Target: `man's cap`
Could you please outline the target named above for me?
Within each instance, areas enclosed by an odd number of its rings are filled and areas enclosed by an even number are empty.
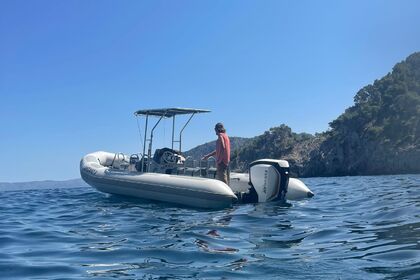
[[[220,129],[224,129],[224,128],[223,124],[219,122],[219,124],[218,122],[215,126],[215,129],[219,130]]]

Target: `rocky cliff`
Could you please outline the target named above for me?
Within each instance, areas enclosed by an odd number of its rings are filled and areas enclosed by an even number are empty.
[[[395,65],[392,71],[382,78],[358,91],[354,99],[355,104],[348,109],[330,124],[331,129],[325,133],[325,139],[317,150],[314,150],[309,160],[304,163],[303,174],[307,176],[367,175],[406,173],[420,173],[420,57],[420,53],[414,53],[404,61]]]

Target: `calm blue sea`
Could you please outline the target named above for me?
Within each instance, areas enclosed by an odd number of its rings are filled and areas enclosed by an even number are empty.
[[[87,187],[59,189],[15,191],[0,191],[0,279],[195,279],[386,279],[420,279],[420,175],[325,178],[302,179],[317,194],[314,198],[294,203],[289,207],[282,207],[275,203],[239,205],[229,209],[210,211],[182,208],[172,205],[106,195]]]

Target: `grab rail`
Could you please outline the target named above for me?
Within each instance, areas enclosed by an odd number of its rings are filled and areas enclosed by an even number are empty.
[[[119,160],[120,160],[120,155],[122,156],[122,160],[120,161],[125,162],[126,162],[124,153],[120,152],[119,153],[115,153],[114,156],[114,157],[111,163],[110,167],[113,168],[114,168],[114,164],[116,159]]]

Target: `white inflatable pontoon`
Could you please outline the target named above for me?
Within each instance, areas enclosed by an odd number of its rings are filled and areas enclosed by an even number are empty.
[[[103,192],[107,193],[131,196],[141,198],[175,203],[194,207],[209,208],[222,208],[230,206],[237,198],[230,188],[224,183],[220,181],[212,179],[197,177],[165,174],[146,172],[133,172],[123,169],[112,167],[111,162],[113,161],[115,154],[104,152],[97,152],[87,155],[82,159],[80,168],[82,178],[90,185]]]
[[[289,178],[289,165],[287,161],[267,159],[258,160],[250,164],[249,174],[239,173],[231,173],[229,186],[215,178],[216,171],[214,158],[198,166],[194,165],[194,161],[183,156],[181,152],[182,132],[193,116],[197,113],[210,112],[206,110],[177,108],[168,108],[166,109],[143,110],[135,112],[135,116],[146,116],[145,133],[146,137],[149,116],[156,116],[160,118],[151,131],[149,139],[144,138],[143,154],[136,154],[129,156],[119,153],[110,153],[102,151],[91,153],[83,157],[80,163],[81,177],[91,186],[102,192],[172,203],[201,208],[225,208],[230,206],[234,203],[261,202],[278,200],[280,201],[301,199],[314,196],[304,183],[297,179]],[[151,153],[153,137],[153,131],[163,118],[173,117],[173,132],[175,127],[175,115],[192,114],[181,130],[179,136],[179,140],[174,140],[174,132],[172,136],[172,148],[157,149],[152,157]],[[179,151],[174,150],[173,147],[175,142],[179,142]],[[147,155],[145,151],[147,141],[149,145]]]

